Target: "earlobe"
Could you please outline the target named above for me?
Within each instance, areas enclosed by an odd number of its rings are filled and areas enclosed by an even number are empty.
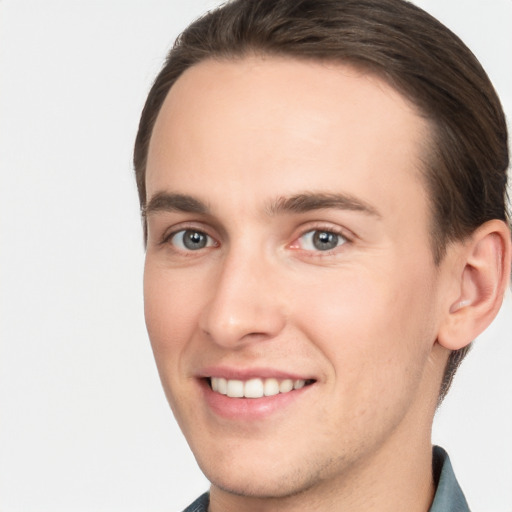
[[[491,220],[480,226],[462,246],[462,270],[459,274],[457,285],[458,295],[447,306],[447,313],[441,326],[438,336],[438,342],[443,346],[451,350],[458,350],[472,342],[492,321],[500,309],[505,291],[510,279],[511,255],[511,244],[510,231],[505,222],[498,220]]]

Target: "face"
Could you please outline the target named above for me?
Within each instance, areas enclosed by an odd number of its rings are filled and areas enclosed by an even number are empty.
[[[280,497],[334,482],[342,486],[361,476],[367,468],[377,468],[402,446],[426,442],[442,371],[432,360],[438,326],[442,268],[435,267],[429,242],[428,202],[421,179],[420,160],[429,128],[405,99],[379,79],[342,65],[257,57],[231,62],[204,62],[185,72],[171,89],[157,120],[150,145],[147,168],[148,240],[145,273],[145,311],[148,330],[163,385],[171,407],[203,471],[217,489],[249,496]]]

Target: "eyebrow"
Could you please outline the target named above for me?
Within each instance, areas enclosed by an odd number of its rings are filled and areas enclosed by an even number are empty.
[[[267,209],[269,215],[274,215],[284,213],[305,213],[311,211],[322,209],[335,209],[356,211],[380,218],[381,215],[376,208],[364,201],[348,194],[330,193],[302,193],[288,197],[280,197],[274,201],[272,201]]]
[[[335,209],[356,211],[380,218],[381,214],[371,205],[360,199],[348,194],[330,193],[302,193],[286,197],[279,197],[269,203],[264,211],[270,216],[288,213],[302,213],[322,209]],[[206,215],[210,213],[210,207],[202,201],[189,195],[176,193],[157,192],[142,210],[143,217],[159,212],[177,212],[194,213]]]
[[[157,192],[142,209],[142,214],[144,218],[151,214],[159,212],[176,212],[174,211],[189,213],[208,214],[210,210],[206,204],[190,195],[182,194],[161,192]]]

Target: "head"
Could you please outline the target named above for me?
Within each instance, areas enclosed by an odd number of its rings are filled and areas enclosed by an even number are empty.
[[[223,220],[240,215],[241,220],[251,222],[253,204],[237,203],[240,192],[264,198],[266,187],[277,189],[277,198],[265,206],[275,214],[298,215],[339,206],[340,196],[328,194],[301,166],[301,162],[293,162],[299,169],[295,175],[283,171],[282,181],[277,166],[271,175],[230,174],[230,143],[234,154],[238,155],[238,148],[252,149],[246,141],[237,138],[239,134],[229,123],[237,121],[228,114],[235,112],[254,120],[254,130],[265,140],[255,139],[255,146],[268,152],[272,144],[260,129],[265,125],[255,108],[264,113],[268,104],[276,106],[276,124],[271,122],[273,110],[267,112],[269,129],[281,135],[287,122],[277,106],[281,103],[289,107],[288,111],[299,111],[302,101],[308,107],[309,93],[316,87],[332,102],[333,110],[345,124],[362,118],[365,128],[354,136],[339,126],[340,146],[347,151],[336,156],[342,158],[366,138],[370,153],[376,160],[379,150],[388,160],[388,174],[367,174],[368,167],[357,167],[366,153],[346,159],[360,180],[352,184],[351,174],[334,175],[336,155],[324,163],[329,172],[325,177],[326,189],[343,189],[344,179],[349,185],[349,191],[341,199],[348,214],[379,217],[382,213],[373,205],[361,200],[355,191],[366,192],[366,183],[372,183],[373,196],[379,187],[390,192],[388,205],[402,197],[410,198],[407,211],[397,207],[398,212],[408,218],[411,237],[416,233],[419,248],[423,238],[425,251],[418,251],[416,263],[429,269],[427,275],[416,272],[409,282],[411,294],[426,283],[412,316],[438,318],[442,295],[449,292],[443,284],[461,256],[482,227],[494,221],[506,223],[506,173],[508,165],[507,132],[503,112],[493,87],[475,57],[455,35],[425,12],[402,0],[290,0],[280,1],[244,0],[231,2],[209,13],[188,27],[177,40],[151,90],[143,111],[136,142],[134,160],[141,207],[144,215],[164,211],[188,212],[207,226],[203,233],[194,222],[190,226],[198,232],[185,232],[188,224],[181,222],[182,229],[165,238],[185,251],[195,247],[212,254],[222,247],[236,247]],[[188,334],[199,344],[198,337],[215,338],[219,342],[211,357],[226,364],[237,360],[227,353],[238,353],[231,344],[240,332],[228,340],[231,327],[226,297],[238,286],[246,285],[248,292],[240,291],[242,299],[255,286],[254,279],[264,279],[269,269],[245,268],[227,252],[222,256],[225,266],[196,269],[190,274],[191,259],[178,262],[174,250],[171,263],[173,277],[180,268],[184,277],[170,280],[176,286],[173,291],[194,307],[194,298],[187,294],[187,283],[193,283],[196,275],[202,275],[201,282],[210,282],[219,297],[212,298],[202,311],[196,327],[203,334]],[[365,271],[361,280],[341,280],[353,294],[361,293],[369,307],[373,304],[382,329],[389,328],[389,339],[432,338],[439,328],[435,321],[409,325],[404,315],[402,324],[387,325],[383,299],[396,308],[415,302],[404,287],[386,282],[380,300],[370,295],[364,297],[365,283],[380,281],[382,274],[392,271],[383,264],[382,273],[371,276]],[[184,194],[183,183],[192,189],[205,179],[186,158],[196,151],[189,141],[204,137],[201,107],[207,121],[226,114],[225,124],[211,126],[211,130],[225,131],[212,148],[212,162],[217,160],[218,180],[206,181],[213,193],[202,202],[193,194]],[[299,380],[330,380],[329,370],[323,375],[323,357],[331,351],[319,342],[320,350],[298,343],[295,350],[287,341],[280,349],[271,350],[268,355],[279,368],[279,359],[296,350],[295,362]],[[159,307],[151,298],[157,268],[162,274],[164,282],[170,272],[161,261],[156,263],[150,263],[146,302],[150,308],[148,326],[154,347],[165,389],[165,373],[173,370],[165,365],[166,351],[161,349],[161,340],[174,334],[165,334],[164,309],[154,314]],[[260,340],[263,347],[269,339],[308,336],[308,327],[285,327],[288,311],[282,316],[255,308],[255,317],[264,317],[269,332],[257,326],[243,339]],[[289,241],[288,250],[301,252],[306,244],[329,244],[334,240],[333,251],[352,235],[342,232],[337,233],[324,223]],[[449,357],[439,356],[446,364],[438,379],[436,392],[444,397],[457,367],[470,345],[470,340],[465,343],[445,343],[445,349],[451,350]],[[410,379],[410,394],[421,392],[422,380],[413,376],[428,372],[430,353],[418,342],[418,355],[405,362],[410,366],[400,377]],[[327,305],[336,303],[336,293],[329,293],[329,301],[318,306],[324,307],[318,321],[336,331],[336,318],[351,331],[353,323],[364,320],[330,307],[333,314],[322,317]],[[293,264],[288,285],[281,272],[275,276],[277,289],[284,290],[281,305],[293,303],[302,292],[293,279],[302,266]],[[312,300],[323,292],[315,283],[321,283],[327,269],[335,264],[326,262],[312,274],[306,273],[300,280],[310,284]],[[391,368],[382,378],[399,378],[392,370],[396,362],[391,351],[388,359],[384,361],[380,350],[373,350],[368,346],[361,361],[371,361],[373,357]],[[154,177],[166,167],[167,148],[174,149],[168,169],[178,171],[168,180]],[[179,421],[181,413],[179,402],[170,383],[166,390]],[[216,199],[220,205],[223,193],[228,204],[238,204],[238,210],[215,212]],[[405,180],[393,190],[389,188],[390,168],[397,167],[397,180]],[[298,187],[288,196],[279,189],[288,178]],[[239,358],[244,364],[260,356],[244,341],[247,359]],[[352,105],[364,104],[364,93],[374,110],[351,111]],[[308,374],[308,369],[302,366],[304,359],[313,361],[318,373]],[[287,98],[286,82],[290,84],[290,90],[302,98],[300,103]],[[394,419],[388,418],[389,429],[397,428],[401,420],[397,409]],[[318,109],[326,116],[329,108],[312,100],[311,109]],[[404,260],[392,265],[396,272],[398,263],[414,274],[414,266]],[[223,90],[228,91],[239,104],[224,103]],[[389,135],[389,140],[379,142],[378,126]],[[316,195],[294,194],[307,189],[310,181]],[[209,358],[194,360],[202,373]],[[365,411],[354,407],[349,414],[363,418]],[[358,381],[356,373],[366,371],[360,366],[346,381]],[[158,195],[170,182],[172,196]],[[194,134],[189,140],[180,133],[180,126]],[[310,236],[330,236],[332,240],[312,240]],[[155,221],[155,233],[167,221]],[[307,305],[300,304],[301,314],[308,316]],[[463,299],[451,308],[454,312],[465,303]],[[413,349],[399,344],[395,348],[406,352]],[[304,154],[304,160],[315,161],[313,154]],[[216,103],[224,105],[224,110],[213,111]],[[320,134],[326,142],[328,135],[319,131],[307,139]],[[197,133],[190,119],[194,119],[200,127]],[[299,144],[291,153],[300,155],[301,148]],[[196,168],[207,167],[208,157]],[[339,87],[339,109],[337,105],[336,87]],[[315,323],[315,312],[311,311],[311,323]],[[223,315],[227,322],[214,322]],[[181,332],[180,321],[176,320],[177,332]],[[367,335],[369,340],[377,335],[377,331]],[[413,395],[403,395],[404,404]],[[261,158],[262,154],[254,154],[254,162]],[[399,289],[404,290],[404,297],[398,298]],[[182,427],[187,425],[187,418],[182,417]],[[388,154],[385,143],[393,145]],[[192,238],[176,240],[184,234]],[[288,159],[277,150],[282,161]],[[271,292],[267,302],[274,303]],[[333,137],[330,148],[338,143]],[[315,74],[323,78],[315,83]],[[193,91],[198,99],[194,107]],[[367,443],[377,442],[378,435]],[[493,250],[483,248],[479,254]],[[348,299],[344,291],[339,298]],[[329,121],[338,126],[335,117]],[[358,219],[349,222],[359,226]],[[337,354],[326,359],[337,360]],[[188,113],[183,105],[191,105]],[[179,148],[189,148],[189,154]],[[145,238],[149,232],[145,223]],[[369,406],[374,402],[367,396]],[[398,162],[402,150],[403,161]],[[328,338],[325,332],[319,338]],[[319,462],[318,471],[324,471]],[[209,176],[216,172],[212,167]],[[509,248],[504,253],[509,258]]]
[[[435,260],[439,263],[449,242],[463,239],[489,219],[507,220],[506,191],[508,158],[507,127],[499,99],[485,72],[475,57],[459,38],[427,13],[407,2],[400,0],[348,0],[343,2],[291,1],[266,2],[262,1],[232,2],[204,16],[187,28],[177,40],[151,90],[142,114],[134,152],[134,162],[141,209],[146,205],[146,166],[149,143],[157,116],[169,90],[185,70],[207,59],[235,59],[255,54],[321,61],[347,63],[380,77],[416,105],[431,127],[428,148],[422,168],[431,211],[430,241]],[[440,400],[445,396],[457,368],[469,349],[469,345],[452,353],[447,366],[440,393]]]

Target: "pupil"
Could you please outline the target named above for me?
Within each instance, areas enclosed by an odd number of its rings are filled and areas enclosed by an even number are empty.
[[[194,231],[186,231],[183,236],[183,242],[185,247],[191,250],[197,250],[205,247],[207,241],[206,236],[202,233]]]
[[[315,233],[313,237],[313,243],[315,247],[319,250],[328,250],[332,249],[336,247],[338,243],[338,235],[328,232],[320,232]]]

